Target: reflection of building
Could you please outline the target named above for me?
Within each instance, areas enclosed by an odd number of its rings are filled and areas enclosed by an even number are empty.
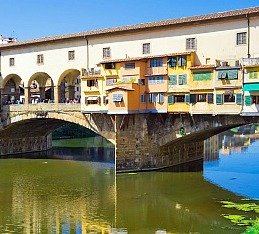
[[[245,150],[251,143],[251,141],[249,137],[245,137],[244,135],[239,136],[241,135],[232,136],[224,135],[222,141],[222,143],[221,154],[226,155],[231,155],[232,152],[241,152]]]
[[[210,161],[217,160],[219,157],[219,135],[215,135],[204,141],[204,161]]]

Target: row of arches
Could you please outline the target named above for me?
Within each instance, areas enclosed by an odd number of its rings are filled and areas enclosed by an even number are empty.
[[[80,102],[81,97],[80,78],[80,71],[76,69],[70,69],[63,72],[55,84],[51,76],[44,72],[38,72],[32,75],[26,84],[19,75],[15,74],[10,74],[5,77],[2,81],[1,90],[1,103],[4,105],[14,104],[33,103],[45,102],[51,103],[55,102],[62,103],[69,102],[76,103]]]

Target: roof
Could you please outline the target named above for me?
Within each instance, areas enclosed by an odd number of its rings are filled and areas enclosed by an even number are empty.
[[[116,89],[121,89],[127,91],[134,91],[134,89],[128,87],[122,86],[114,86],[116,87],[112,87],[105,90],[108,91],[110,91]]]
[[[215,67],[215,65],[201,65],[197,66],[193,66],[189,68],[192,70],[205,70],[214,69]]]
[[[138,24],[119,27],[82,32],[57,36],[53,36],[36,39],[25,41],[19,41],[6,44],[0,45],[1,50],[14,47],[19,47],[28,46],[34,44],[40,44],[48,42],[54,42],[62,40],[66,40],[87,38],[95,36],[102,36],[106,34],[115,34],[132,31],[137,31],[148,30],[161,27],[168,27],[188,25],[200,23],[204,23],[223,20],[228,19],[236,19],[249,16],[259,16],[259,7],[252,7],[250,8],[242,9],[209,14],[189,17],[184,17],[182,18],[165,20],[154,22],[144,23]]]
[[[174,53],[158,55],[152,55],[139,57],[135,57],[122,59],[115,59],[111,60],[110,58],[110,60],[108,59],[101,62],[99,64],[113,63],[124,62],[136,61],[149,59],[154,58],[159,58],[170,57],[180,55],[190,55],[190,54],[195,52],[193,51],[187,51],[189,52],[184,52]]]

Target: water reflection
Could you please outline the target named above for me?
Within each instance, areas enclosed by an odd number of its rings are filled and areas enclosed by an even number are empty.
[[[0,233],[82,233],[87,233],[91,231],[103,233],[107,232],[115,224],[114,215],[114,201],[115,197],[114,168],[102,168],[96,167],[94,163],[81,163],[69,161],[65,161],[49,160],[45,161],[41,160],[13,160],[2,160],[0,167],[1,173],[0,186],[1,184],[0,200],[1,204],[0,213]]]
[[[258,153],[259,147],[259,140],[258,142],[259,135],[257,132],[257,126],[253,125],[249,126],[241,127],[221,134],[213,137],[205,141],[205,147],[204,178],[209,181],[223,188],[251,199],[259,199],[259,190],[257,185],[259,180],[259,157]],[[208,146],[208,150],[206,150],[206,146]]]

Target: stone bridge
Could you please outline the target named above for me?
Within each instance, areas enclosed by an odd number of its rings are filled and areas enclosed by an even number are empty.
[[[51,148],[51,132],[62,125],[67,122],[78,124],[95,132],[113,143],[115,147],[116,167],[118,171],[139,170],[147,170],[175,165],[192,161],[202,158],[203,146],[203,140],[209,137],[234,127],[257,122],[259,117],[245,117],[237,115],[196,115],[192,116],[188,114],[183,115],[177,114],[144,114],[112,115],[97,113],[86,114],[81,112],[80,104],[42,103],[30,104],[7,105],[2,107],[1,121],[0,142],[0,154],[4,155],[25,152],[46,150]]]

